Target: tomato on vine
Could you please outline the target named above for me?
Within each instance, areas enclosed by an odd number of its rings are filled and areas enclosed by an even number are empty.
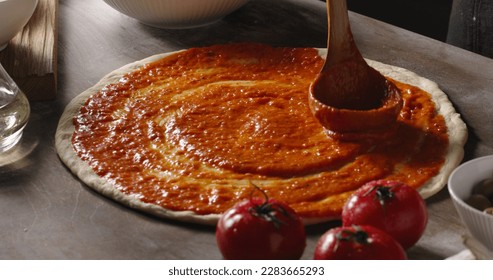
[[[252,197],[240,202],[224,213],[218,222],[216,230],[216,240],[219,248],[222,254],[225,259],[299,259],[302,255],[306,246],[306,235],[303,222],[293,209],[284,203],[267,197],[263,191],[264,197]]]
[[[315,248],[314,259],[319,260],[403,260],[407,259],[406,253],[400,244],[388,234],[381,230],[371,226],[351,226],[347,227],[338,227],[328,230],[319,240]]]
[[[342,220],[343,226],[360,225],[371,225],[380,229],[388,233],[401,244],[404,249],[408,249],[416,243],[424,233],[428,219],[428,215],[426,205],[419,192],[407,185],[397,181],[377,180],[366,184],[356,191],[348,200],[343,208],[342,215]]]

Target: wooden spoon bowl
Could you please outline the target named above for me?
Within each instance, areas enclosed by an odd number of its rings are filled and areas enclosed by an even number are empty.
[[[329,26],[327,56],[323,69],[311,85],[309,91],[309,104],[313,114],[326,129],[329,136],[346,140],[363,139],[378,139],[386,137],[395,130],[397,117],[402,107],[402,99],[399,89],[376,70],[368,65],[355,45],[350,28],[347,9],[346,0],[327,0],[327,10]]]

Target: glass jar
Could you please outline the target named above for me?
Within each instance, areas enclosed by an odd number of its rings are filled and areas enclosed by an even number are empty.
[[[22,136],[23,130],[27,123],[30,112],[29,102],[24,94],[8,74],[0,63],[0,155],[13,147],[18,143]]]

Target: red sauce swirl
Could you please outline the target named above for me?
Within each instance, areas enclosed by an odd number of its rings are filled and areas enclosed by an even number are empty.
[[[171,55],[126,75],[117,83],[109,85],[89,98],[74,120],[73,146],[79,156],[89,164],[99,176],[112,181],[121,192],[174,211],[190,210],[200,214],[221,213],[240,200],[250,195],[249,179],[264,188],[269,196],[289,203],[301,216],[322,218],[337,216],[350,193],[369,180],[384,178],[400,180],[416,188],[437,174],[443,163],[448,144],[447,130],[443,117],[438,114],[429,94],[416,87],[396,82],[403,93],[404,105],[398,120],[398,130],[395,137],[372,145],[360,143],[342,142],[329,138],[308,107],[308,87],[324,63],[316,50],[304,48],[276,48],[254,44],[235,44],[192,49]]]

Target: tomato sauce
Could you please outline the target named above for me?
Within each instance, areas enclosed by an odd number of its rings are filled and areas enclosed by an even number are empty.
[[[233,44],[192,49],[171,55],[126,75],[117,83],[109,85],[90,97],[74,119],[75,129],[72,142],[77,154],[91,166],[98,175],[112,182],[121,192],[174,211],[192,211],[198,214],[221,213],[238,201],[251,195],[250,181],[264,189],[270,197],[285,201],[305,218],[337,217],[346,198],[357,188],[368,181],[383,178],[400,180],[417,189],[440,171],[448,145],[447,129],[443,117],[438,114],[429,94],[414,86],[395,82],[402,91],[404,105],[399,117],[396,137],[372,144],[340,141],[328,137],[308,107],[308,87],[324,64],[316,49],[302,48],[276,48],[254,44]]]

